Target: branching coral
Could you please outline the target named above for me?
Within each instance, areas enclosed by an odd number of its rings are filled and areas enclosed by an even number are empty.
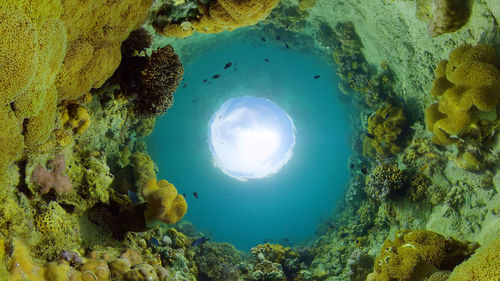
[[[163,5],[157,13],[153,25],[158,32],[163,35],[169,37],[184,37],[189,36],[195,31],[203,33],[218,33],[226,30],[230,31],[240,27],[252,25],[267,17],[271,11],[279,2],[279,0],[248,0],[244,1],[236,0],[218,0],[212,1],[208,4],[199,4],[198,8],[199,14],[195,16],[186,17],[184,21],[177,19],[175,21],[167,20],[170,16],[172,7],[168,5]]]
[[[150,179],[142,189],[143,196],[147,203],[146,209],[144,213],[147,226],[154,226],[158,220],[168,224],[172,224],[181,220],[187,210],[187,204],[185,199],[182,195],[178,194],[176,188],[171,184],[165,180],[156,181],[155,179]]]
[[[434,273],[440,270],[449,270],[469,257],[477,247],[477,244],[466,242],[460,242],[452,238],[447,239],[439,234],[429,231],[403,231],[397,233],[394,241],[387,239],[383,245],[378,257],[375,259],[375,271],[368,276],[367,280],[375,281],[392,280],[408,281],[413,280],[421,280],[430,276]]]
[[[500,61],[497,57],[494,48],[488,45],[478,45],[474,47],[467,44],[456,49],[450,54],[449,61],[441,61],[436,69],[436,77],[432,91],[432,95],[439,101],[427,108],[425,113],[427,129],[434,133],[433,141],[437,144],[447,145],[455,142],[459,139],[455,135],[459,137],[466,132],[472,124],[476,123],[479,118],[478,113],[491,111],[496,108],[500,100]]]
[[[368,134],[363,143],[363,154],[374,157],[376,155],[385,156],[397,154],[402,149],[398,144],[402,130],[402,126],[406,123],[406,118],[403,113],[402,108],[388,104],[387,106],[378,109],[368,120]]]
[[[137,116],[144,117],[154,117],[165,113],[168,108],[173,104],[173,94],[179,85],[184,71],[183,67],[178,57],[171,46],[168,45],[156,51],[149,57],[132,56],[125,59],[119,69],[121,87],[125,94],[133,100],[133,108]]]

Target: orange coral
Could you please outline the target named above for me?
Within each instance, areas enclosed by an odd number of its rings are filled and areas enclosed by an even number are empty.
[[[474,47],[465,45],[458,48],[451,53],[448,61],[441,61],[436,70],[436,77],[431,94],[440,101],[431,105],[425,111],[427,129],[434,133],[433,141],[437,144],[450,144],[456,142],[457,138],[451,135],[462,135],[478,118],[476,112],[480,111],[484,112],[494,110],[500,100],[500,61],[497,57],[494,48],[488,45],[478,45]]]

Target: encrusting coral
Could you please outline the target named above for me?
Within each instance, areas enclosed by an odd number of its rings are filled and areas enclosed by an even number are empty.
[[[147,203],[145,212],[144,213],[146,221],[146,225],[151,227],[155,225],[157,221],[161,221],[167,224],[172,224],[181,220],[187,210],[187,204],[185,199],[182,195],[178,194],[176,188],[170,183],[165,180],[156,181],[156,179],[150,179],[143,188],[142,191],[143,196]]]
[[[216,0],[206,4],[199,4],[198,9],[199,14],[195,18],[191,19],[187,18],[185,21],[179,22],[166,21],[163,19],[168,18],[168,12],[169,6],[162,6],[156,14],[156,18],[153,23],[153,25],[157,32],[168,37],[186,37],[192,35],[194,31],[205,33],[217,33],[228,30],[230,31],[240,27],[252,25],[267,17],[271,11],[279,2],[279,0],[250,0],[246,1],[232,0]]]
[[[375,270],[367,276],[367,280],[373,281],[396,280],[403,281],[418,280],[422,280],[441,270],[450,270],[473,254],[478,244],[467,242],[460,242],[452,238],[446,238],[436,233],[429,231],[401,231],[396,234],[394,241],[387,239],[383,245],[379,255],[375,261]]]
[[[479,119],[478,112],[486,112],[494,110],[500,101],[500,61],[497,57],[495,50],[492,46],[480,44],[476,46],[464,45],[454,50],[449,57],[449,61],[441,61],[436,68],[436,76],[431,93],[439,102],[428,106],[425,112],[425,121],[428,129],[434,133],[433,141],[437,144],[446,145],[455,143],[462,134],[466,133],[469,127]]]
[[[396,154],[402,149],[398,144],[402,128],[406,121],[406,117],[404,116],[402,108],[388,104],[387,106],[378,109],[368,120],[368,133],[363,144],[363,154],[375,157],[376,155],[387,156]]]

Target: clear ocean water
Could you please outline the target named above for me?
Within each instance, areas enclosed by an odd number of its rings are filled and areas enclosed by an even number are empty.
[[[229,242],[242,250],[247,250],[265,240],[287,244],[295,244],[313,236],[321,219],[329,216],[336,201],[341,199],[348,180],[347,158],[351,154],[349,140],[350,128],[346,116],[346,107],[336,98],[339,94],[335,69],[325,59],[304,51],[299,52],[284,46],[283,42],[263,42],[259,36],[250,33],[244,40],[235,40],[228,36],[211,43],[201,55],[181,56],[185,71],[183,82],[175,94],[174,104],[165,115],[158,119],[153,134],[147,139],[149,151],[159,169],[158,178],[165,179],[174,184],[181,194],[185,193],[188,204],[188,211],[184,219],[193,223],[195,227],[213,240]],[[242,181],[229,177],[214,165],[207,138],[208,124],[213,113],[228,99],[245,95],[266,98],[281,107],[291,116],[296,128],[296,142],[291,159],[279,172],[267,178]],[[224,69],[227,62],[233,63],[231,67]],[[198,194],[197,200],[193,195],[193,191]],[[214,80],[213,75],[221,75]]]

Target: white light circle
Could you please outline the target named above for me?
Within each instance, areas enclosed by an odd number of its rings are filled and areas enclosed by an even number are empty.
[[[213,115],[209,123],[208,138],[209,145],[213,156],[214,164],[226,174],[239,180],[245,181],[249,179],[264,178],[276,173],[291,159],[295,142],[295,128],[291,117],[282,109],[268,99],[249,96],[228,99]]]

